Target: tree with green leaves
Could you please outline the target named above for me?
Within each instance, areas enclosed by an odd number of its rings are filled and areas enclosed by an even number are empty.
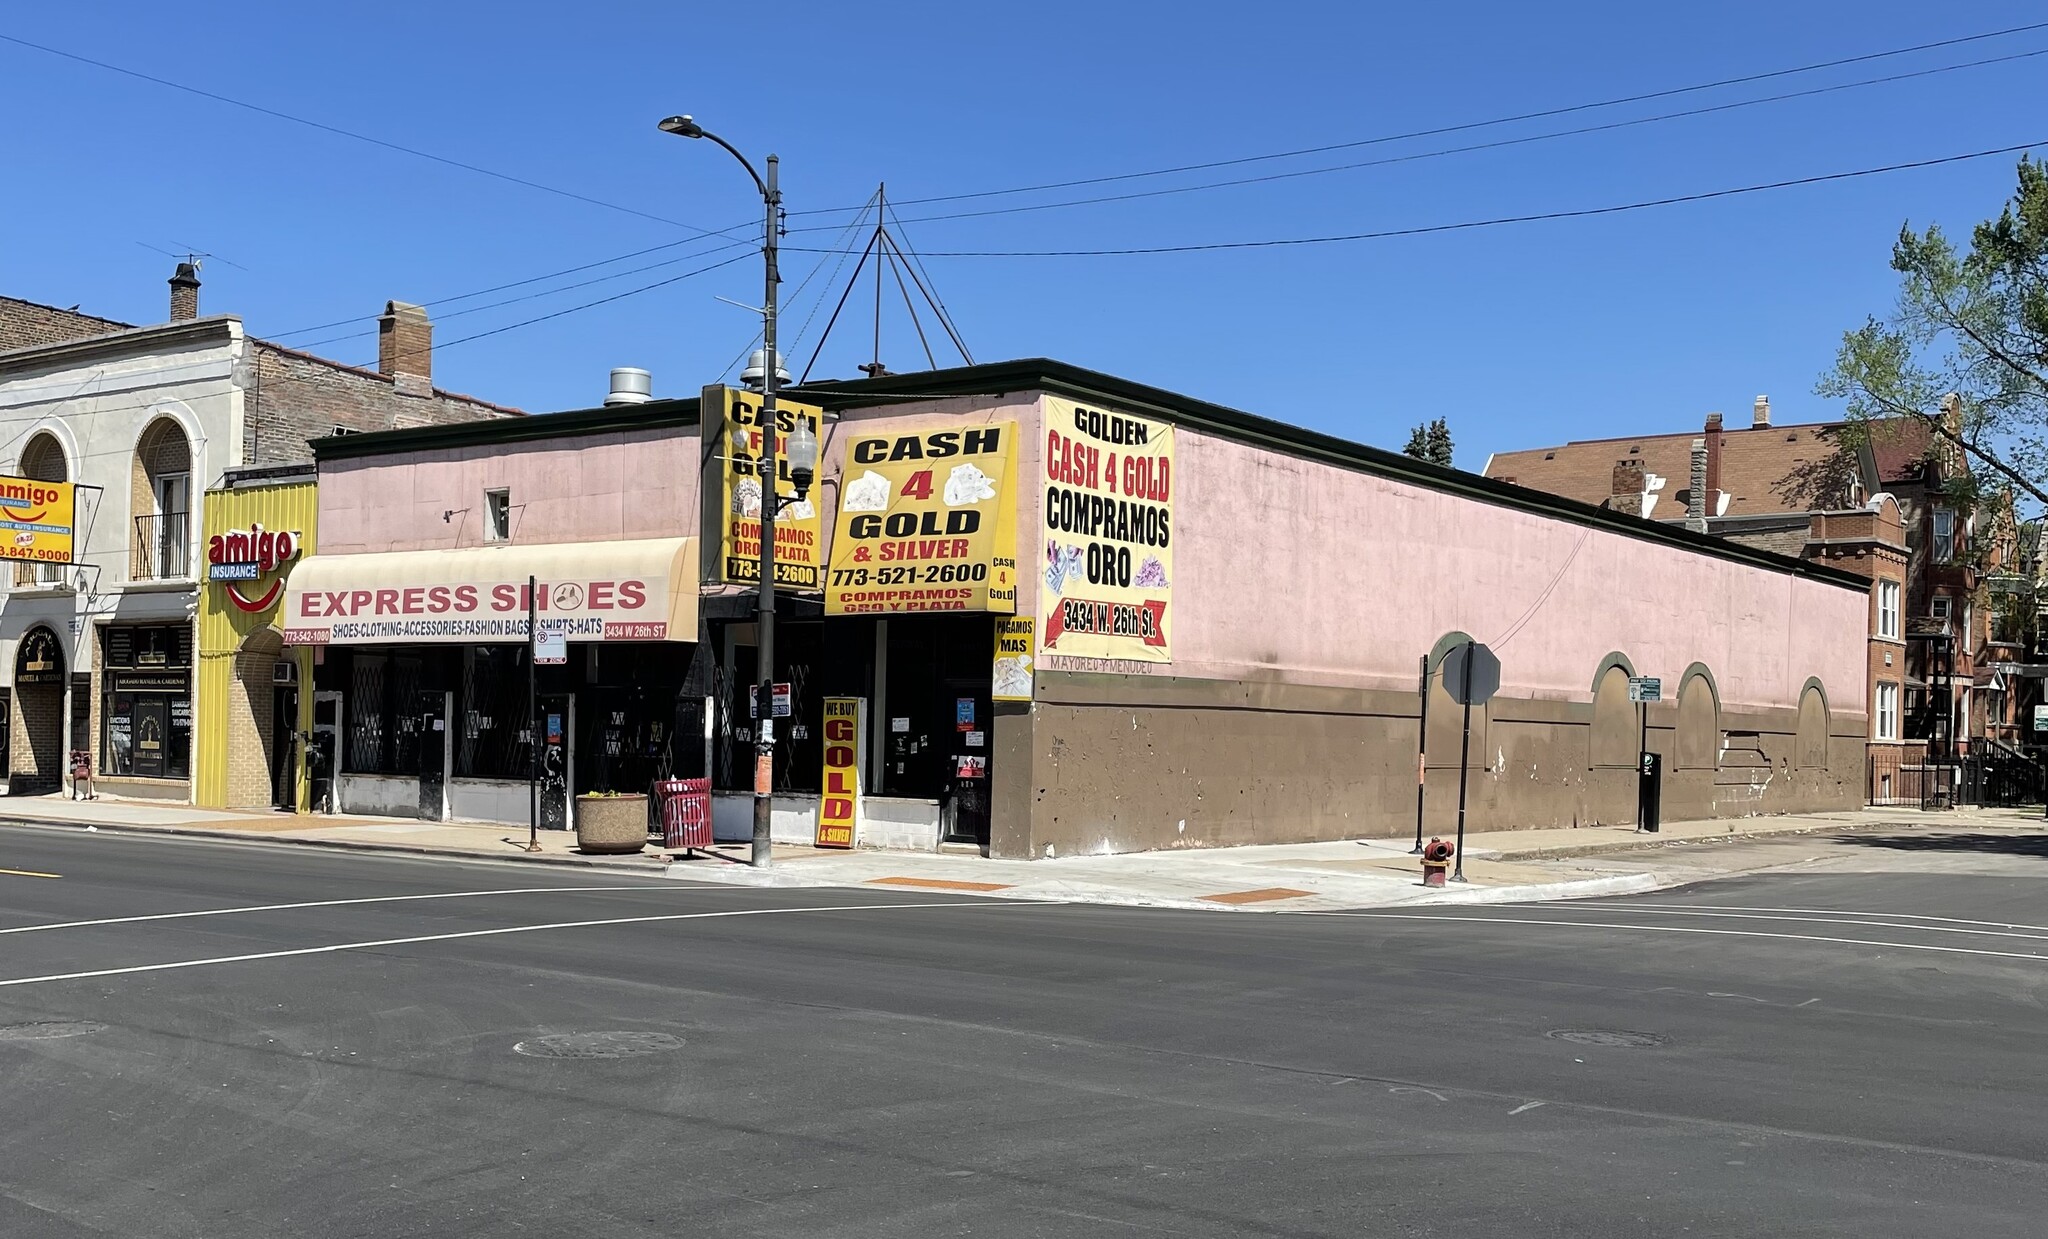
[[[1453,466],[1453,442],[1445,420],[1440,417],[1430,422],[1417,425],[1412,431],[1403,453],[1411,457],[1448,468]]]
[[[1903,424],[1919,424],[1948,453],[1962,453],[1979,469],[1946,471],[1959,506],[1974,506],[1985,488],[2013,488],[2048,506],[2048,166],[2024,156],[2018,164],[2017,191],[1998,216],[1975,226],[1966,248],[1960,248],[1936,225],[1919,232],[1906,223],[1894,245],[1891,262],[1902,283],[1893,314],[1846,333],[1835,364],[1818,385],[1819,394],[1846,400],[1849,420],[1841,436],[1848,447]]]

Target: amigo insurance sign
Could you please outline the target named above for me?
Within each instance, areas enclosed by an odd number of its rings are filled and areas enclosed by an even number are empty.
[[[75,483],[53,482],[0,475],[0,559],[56,563],[73,562],[76,495]]]

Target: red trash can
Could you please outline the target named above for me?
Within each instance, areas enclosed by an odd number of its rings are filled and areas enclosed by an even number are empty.
[[[709,848],[713,842],[710,806],[710,779],[664,779],[656,784],[664,835],[664,847],[669,849],[692,850]]]

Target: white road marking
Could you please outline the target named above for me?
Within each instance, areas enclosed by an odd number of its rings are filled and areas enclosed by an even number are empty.
[[[1799,940],[1872,947],[2019,959],[2048,962],[2048,955],[1962,947],[1743,930],[1649,925],[1637,923],[1611,923],[1523,918],[1367,912],[1318,912],[1302,910],[1290,914],[1333,916],[1351,919],[1399,919],[1425,921],[1452,921],[1517,925],[1547,925],[1571,928],[1597,928],[1645,932]]]
[[[1580,906],[1557,905],[1544,907],[1549,912],[1594,912],[1674,917],[1696,917],[1790,922],[1804,924],[1835,924],[1893,928],[1914,932],[1935,932],[2048,941],[2048,933],[2017,933],[1988,929],[1974,929],[1932,924],[1901,924],[1893,921],[1827,916],[1779,915],[1761,912],[1737,911],[1696,911],[1623,905]]]
[[[455,899],[488,896],[587,892],[666,891],[674,888],[658,879],[635,885],[507,889],[385,896],[236,907],[39,924],[0,928],[0,935],[168,920],[222,916],[273,911],[411,901]],[[735,887],[720,887],[715,889],[748,889]]]
[[[1518,1115],[1522,1113],[1545,1105],[1545,1101],[1530,1101],[1509,1111],[1509,1116]]]
[[[984,910],[1057,904],[1056,900],[1006,902],[977,900],[889,905],[857,905],[747,909],[653,915],[496,928],[327,945],[238,955],[7,979],[0,979],[0,987],[22,986],[48,982],[106,977],[454,940],[545,931],[701,919],[823,912],[852,912],[933,908],[969,908]]]
[[[1630,903],[1629,908],[1699,910],[1731,912],[1796,913],[1823,916],[1873,916],[1897,919],[2048,932],[2048,926],[1881,911],[1842,909],[1828,909],[1649,903]]]

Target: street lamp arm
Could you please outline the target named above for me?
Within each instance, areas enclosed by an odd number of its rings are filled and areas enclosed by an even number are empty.
[[[753,179],[758,191],[765,201],[774,202],[770,190],[752,164],[742,152],[721,137],[707,130],[700,130],[701,137],[712,141],[726,150],[741,164]]]

